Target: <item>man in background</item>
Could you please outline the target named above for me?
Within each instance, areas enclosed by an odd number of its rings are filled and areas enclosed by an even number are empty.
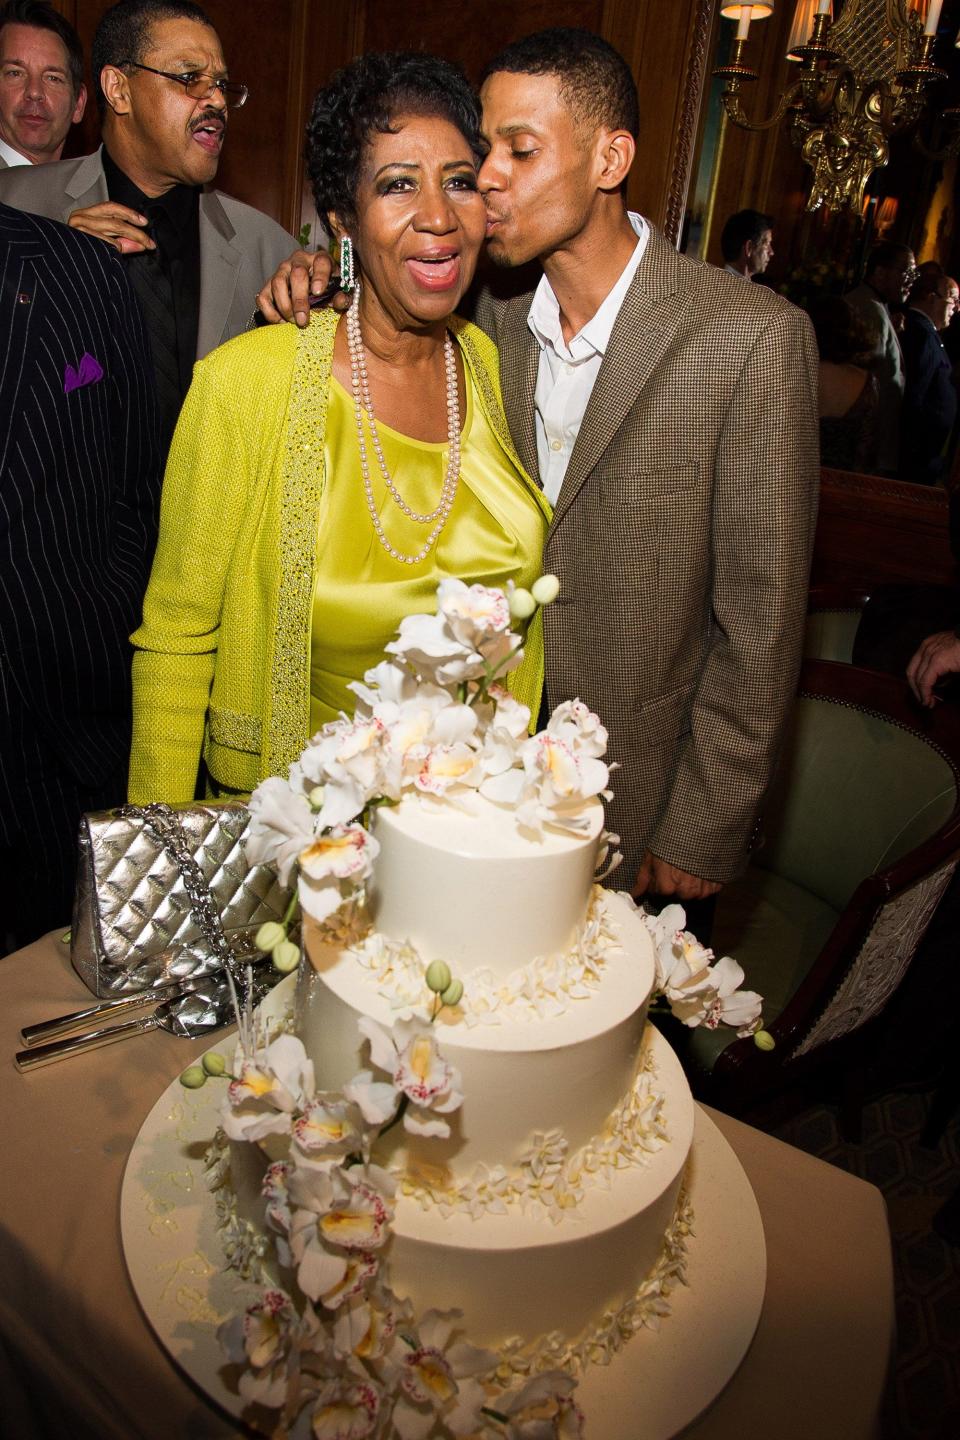
[[[870,365],[877,379],[880,397],[876,428],[876,445],[877,467],[881,474],[894,476],[898,473],[900,456],[900,419],[905,383],[902,347],[891,314],[891,307],[901,307],[906,300],[916,275],[914,256],[910,246],[885,240],[875,247],[868,259],[863,282],[846,295],[846,299],[867,326],[872,345]]]
[[[81,813],[124,802],[131,727],[129,634],[138,621],[154,547],[161,473],[153,388],[140,314],[118,257],[101,243],[63,226],[0,206],[0,950],[25,944],[52,927],[69,925],[75,880],[77,829]]]
[[[946,448],[957,415],[957,393],[953,383],[951,364],[941,336],[949,325],[956,305],[956,284],[945,274],[927,273],[919,278],[910,295],[902,341],[905,369],[905,386],[902,412],[900,477],[913,483],[936,484],[945,477],[947,469]]]
[[[73,26],[44,0],[11,0],[0,8],[0,169],[33,165],[45,165],[59,160],[71,125],[79,123],[84,113],[87,95],[84,83],[82,47]]]
[[[721,233],[721,250],[725,262],[724,269],[745,279],[752,280],[765,272],[774,254],[772,239],[773,218],[754,209],[745,209],[731,216],[726,222]]]
[[[213,188],[231,110],[245,103],[246,86],[230,81],[220,42],[203,9],[187,0],[122,0],[103,15],[93,39],[92,61],[104,146],[94,154],[25,172],[0,173],[0,200],[27,211],[60,220],[112,244],[123,255],[144,314],[154,364],[164,449],[168,446],[195,360],[248,327],[256,290],[296,242],[272,219]]]

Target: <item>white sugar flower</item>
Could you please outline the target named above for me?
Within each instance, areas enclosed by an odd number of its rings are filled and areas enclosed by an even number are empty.
[[[301,1115],[292,1124],[292,1135],[294,1150],[307,1161],[317,1158],[328,1160],[341,1160],[351,1153],[361,1149],[364,1138],[361,1117],[356,1107],[335,1092],[316,1097],[306,1105]]]
[[[374,797],[399,798],[399,776],[396,758],[391,751],[388,729],[379,719],[362,717],[353,721],[341,720],[326,725],[312,739],[298,761],[290,768],[290,784],[308,794],[318,786],[323,786],[322,805],[314,820],[315,829],[325,829],[346,824],[356,818]]]
[[[405,771],[412,779],[414,787],[419,791],[433,796],[445,796],[454,790],[471,786],[479,777],[477,752],[468,745],[462,743],[448,745],[438,744],[431,747],[420,745],[410,748],[405,758]]]
[[[309,1415],[309,1440],[364,1440],[379,1433],[379,1419],[382,1401],[382,1390],[373,1380],[347,1373],[325,1380],[319,1387]]]
[[[302,908],[316,920],[323,921],[340,907],[349,894],[344,892],[341,882],[346,881],[353,887],[370,876],[373,862],[379,852],[379,841],[360,825],[335,826],[331,831],[317,835],[299,855],[300,873],[298,891]]]
[[[365,1069],[359,1073],[343,1087],[344,1097],[358,1107],[367,1125],[381,1126],[391,1119],[395,1113],[400,1100],[400,1093],[393,1083],[374,1081],[373,1072]]]
[[[372,1283],[362,1291],[352,1294],[338,1310],[333,1329],[334,1346],[341,1354],[354,1356],[363,1361],[377,1360],[386,1353],[392,1343],[399,1324],[409,1307],[405,1302],[400,1302],[388,1288],[378,1283]]]
[[[454,1436],[463,1437],[475,1434],[481,1421],[481,1410],[486,1401],[485,1387],[474,1377],[489,1374],[498,1361],[495,1354],[461,1341],[450,1343],[460,1312],[454,1311],[443,1313],[432,1310],[425,1313],[418,1324],[415,1345],[393,1344],[387,1368],[394,1383],[399,1382],[400,1394],[392,1413],[393,1432],[403,1440],[420,1440],[436,1431],[438,1421]]]
[[[563,1371],[547,1371],[534,1376],[517,1391],[497,1399],[494,1408],[507,1417],[507,1425],[493,1432],[507,1440],[580,1440],[585,1434],[583,1412],[573,1399],[577,1381]]]
[[[597,758],[605,755],[608,739],[608,733],[597,715],[578,699],[559,704],[553,711],[547,726],[547,732],[561,740],[574,752]]]
[[[710,1028],[716,1028],[721,1023],[734,1027],[741,1038],[754,1033],[760,1027],[762,998],[758,993],[739,989],[745,978],[743,968],[730,957],[723,957],[712,966],[712,982],[716,988],[716,997],[702,1022]]]
[[[509,606],[503,591],[479,585],[468,586],[461,580],[446,578],[438,586],[438,610],[436,615],[412,615],[402,619],[397,639],[386,645],[387,652],[407,661],[425,680],[441,685],[454,685],[485,676],[502,668],[503,673],[515,667],[522,657],[519,640],[510,630]],[[508,660],[515,648],[519,652]]]
[[[367,1283],[374,1273],[369,1264],[350,1271],[351,1260],[358,1255],[370,1257],[387,1241],[392,1213],[388,1198],[393,1182],[375,1167],[343,1169],[332,1165],[294,1168],[287,1179],[292,1212],[290,1246],[300,1288],[310,1299],[334,1307],[357,1288]]]
[[[445,1138],[450,1134],[449,1125],[436,1116],[453,1112],[462,1104],[460,1073],[440,1053],[432,1028],[419,1019],[398,1021],[389,1033],[366,1016],[359,1020],[359,1030],[369,1040],[371,1061],[378,1068],[390,1074],[395,1088],[407,1097],[409,1103],[403,1118],[404,1127],[409,1133]]]
[[[300,853],[314,838],[315,818],[305,797],[291,789],[287,781],[271,776],[256,787],[249,800],[250,821],[245,841],[246,856],[252,864],[274,863],[281,885],[288,886],[293,867]]]
[[[239,1076],[230,1082],[221,1112],[221,1122],[228,1139],[256,1141],[271,1133],[284,1134],[290,1132],[294,1115],[303,1109],[313,1096],[315,1083],[313,1062],[308,1058],[301,1041],[293,1035],[283,1034],[262,1051],[241,1058]]]
[[[239,1381],[239,1392],[246,1402],[277,1409],[284,1404],[292,1374],[296,1367],[298,1351],[297,1341],[301,1326],[301,1319],[289,1296],[279,1289],[268,1289],[245,1312],[232,1317],[220,1326],[217,1336],[229,1362],[247,1366]]]

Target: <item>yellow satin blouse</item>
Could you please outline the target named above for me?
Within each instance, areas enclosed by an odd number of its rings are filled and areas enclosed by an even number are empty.
[[[318,519],[318,547],[311,636],[310,701],[311,733],[343,712],[352,715],[357,698],[346,686],[385,658],[384,651],[404,616],[435,610],[437,584],[443,576],[502,587],[509,580],[528,587],[539,575],[544,521],[523,474],[508,459],[475,395],[475,381],[466,366],[467,414],[461,433],[461,474],[455,501],[437,542],[423,560],[413,567],[388,555],[374,531],[363,490],[352,397],[332,378],[325,441],[326,483]],[[436,505],[447,463],[448,445],[409,438],[377,421],[377,428],[389,474],[409,507],[424,514]],[[415,554],[431,529],[406,517],[389,495],[368,437],[367,446],[372,489],[378,513],[390,543],[403,554]]]

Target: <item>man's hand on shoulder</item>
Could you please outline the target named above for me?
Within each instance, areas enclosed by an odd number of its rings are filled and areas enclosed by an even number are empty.
[[[281,323],[292,320],[301,328],[306,328],[310,318],[310,299],[323,293],[330,281],[334,268],[330,254],[325,249],[312,253],[300,249],[280,265],[274,275],[265,284],[257,296],[257,306],[268,323]],[[330,307],[341,312],[349,308],[350,296],[340,291],[330,302]]]
[[[649,893],[675,897],[682,901],[704,899],[719,892],[722,888],[722,883],[703,879],[665,861],[645,850],[632,892],[633,896],[638,898]]]
[[[906,673],[910,687],[918,701],[925,706],[933,707],[939,698],[934,693],[934,687],[944,675],[960,672],[960,637],[953,631],[948,630],[931,634],[923,641],[910,661]]]
[[[67,222],[70,227],[91,235],[110,244],[122,254],[136,254],[156,249],[155,243],[145,231],[148,222],[147,218],[129,207],[107,200],[86,208],[74,210],[70,215]]]

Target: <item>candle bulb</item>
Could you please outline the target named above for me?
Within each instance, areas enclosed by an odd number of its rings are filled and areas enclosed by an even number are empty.
[[[740,15],[736,36],[737,41],[744,41],[747,37],[752,15],[752,8],[749,4],[742,8]]]
[[[829,15],[831,12],[832,4],[832,0],[819,0],[817,7],[817,13]]]
[[[943,0],[930,0],[926,20],[924,27],[924,35],[929,36],[935,36],[942,8]]]

